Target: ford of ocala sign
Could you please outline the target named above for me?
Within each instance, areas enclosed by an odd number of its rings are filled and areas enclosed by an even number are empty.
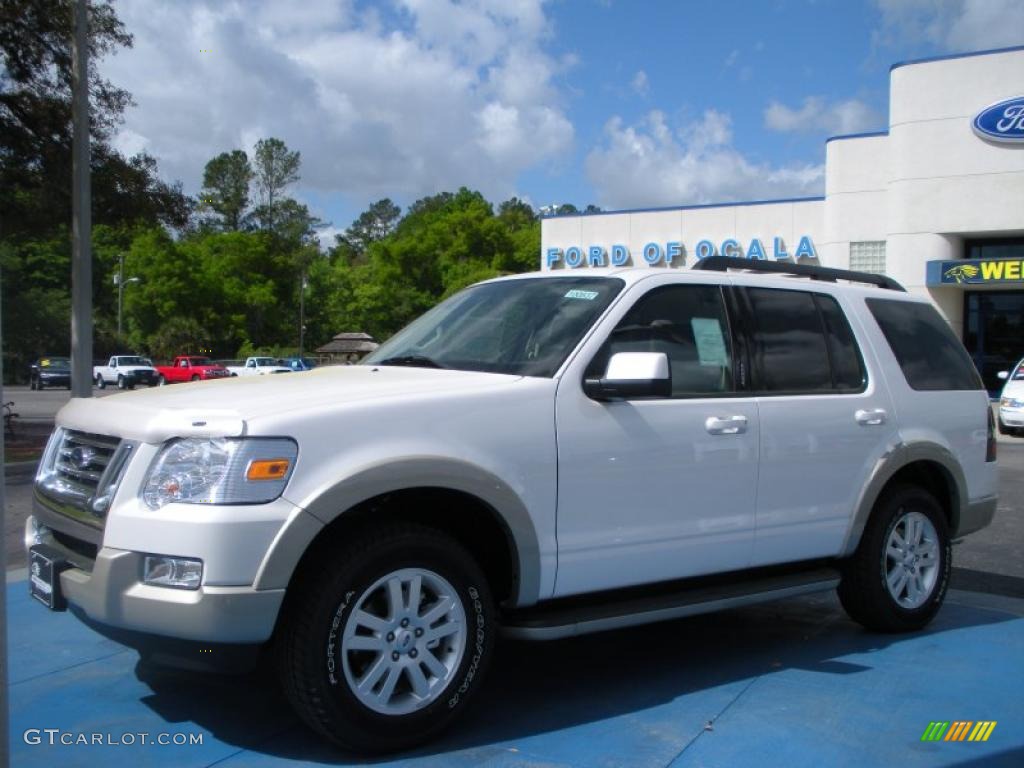
[[[1024,96],[1019,96],[989,106],[977,114],[972,122],[972,126],[975,133],[986,140],[1004,143],[1024,143]]]
[[[634,255],[626,245],[614,244],[607,248],[603,245],[571,246],[564,249],[556,247],[546,249],[544,256],[544,265],[547,269],[562,267],[569,268],[634,266],[638,264],[676,266],[686,265],[688,248],[681,241],[671,241],[666,243],[650,242],[644,245],[639,254]],[[720,244],[704,239],[697,241],[692,252],[698,261],[716,255],[754,259],[768,259],[768,251],[760,238],[753,238],[746,250],[735,238],[728,238]],[[794,252],[790,253],[782,237],[774,237],[771,244],[771,255],[779,261],[817,259],[817,254],[810,236],[802,235]]]

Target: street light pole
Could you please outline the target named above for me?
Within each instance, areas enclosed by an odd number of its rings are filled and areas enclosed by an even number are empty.
[[[122,252],[119,256],[119,269],[117,278],[118,294],[117,325],[117,338],[119,344],[122,334],[122,320],[123,298],[124,268],[124,255]]]
[[[298,355],[300,359],[303,357],[305,324],[304,317],[304,297],[307,283],[306,272],[304,268],[301,275],[300,290],[300,307],[299,330],[299,344]]]

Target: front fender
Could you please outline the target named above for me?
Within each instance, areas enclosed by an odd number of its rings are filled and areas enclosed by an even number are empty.
[[[527,508],[519,496],[502,479],[482,468],[458,459],[417,456],[412,456],[365,466],[329,487],[307,505],[303,513],[292,517],[280,532],[257,575],[256,589],[274,589],[286,586],[305,551],[322,529],[347,511],[372,498],[388,493],[419,487],[441,488],[463,492],[484,502],[496,512],[513,545],[518,572],[517,606],[531,605],[539,599],[541,576],[541,556],[537,531]]]

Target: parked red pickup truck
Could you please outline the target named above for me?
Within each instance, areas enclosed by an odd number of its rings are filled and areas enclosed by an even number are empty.
[[[158,373],[158,385],[190,381],[194,381],[229,377],[230,373],[226,368],[213,362],[208,357],[190,356],[179,356],[174,359],[172,366],[155,366]]]

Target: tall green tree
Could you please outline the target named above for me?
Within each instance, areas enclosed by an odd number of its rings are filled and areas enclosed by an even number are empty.
[[[287,188],[300,179],[299,170],[301,163],[301,154],[297,151],[291,151],[282,140],[273,137],[259,140],[256,144],[254,162],[255,179],[259,204],[256,214],[263,228],[269,231],[274,232],[281,201]]]
[[[393,203],[390,199],[385,198],[371,204],[346,230],[343,234],[337,236],[334,257],[343,259],[349,263],[355,263],[363,260],[369,244],[380,241],[392,233],[401,217],[401,208]]]
[[[240,231],[249,202],[250,185],[254,178],[254,173],[246,151],[236,149],[230,152],[224,152],[211,159],[205,166],[203,177],[203,188],[200,194],[201,203],[200,208],[210,210],[220,217],[219,224],[222,229],[229,231]]]

